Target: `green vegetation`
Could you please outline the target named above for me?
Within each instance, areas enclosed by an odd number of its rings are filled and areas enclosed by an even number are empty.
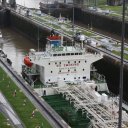
[[[89,36],[94,36],[94,34],[90,32],[84,31],[81,33],[86,34],[84,35],[91,37]]]
[[[105,9],[119,13],[123,12],[122,11],[122,6],[112,6],[100,5],[99,7],[104,10],[107,10]]]
[[[44,128],[51,128],[50,124],[48,123],[44,117],[42,117],[42,116],[37,109],[35,109],[34,105],[31,103],[23,93],[15,84],[5,72],[0,68],[0,90],[5,96],[8,100],[11,105],[18,115],[27,128],[34,128],[38,126],[41,126],[43,123]],[[33,113],[35,114],[32,114]]]
[[[4,114],[0,113],[0,128],[12,128],[12,127],[7,120],[3,115]]]
[[[119,56],[121,55],[120,52],[112,50],[114,51],[111,52]],[[128,54],[125,54],[124,52],[124,59],[128,60]]]
[[[128,47],[127,47],[125,48],[123,49],[127,51],[128,51]]]
[[[107,4],[107,0],[98,0],[97,3],[97,5],[106,5]]]
[[[108,0],[87,0],[89,1],[85,1],[84,5],[93,6],[105,5],[107,1]]]
[[[68,23],[67,25],[67,23],[63,23],[53,24],[52,22],[58,23],[57,22],[57,20],[53,17],[52,17],[48,16],[50,17],[46,16],[40,17],[36,16],[38,17],[33,17],[33,19],[37,20],[45,24],[45,25],[50,27],[54,29],[58,29],[63,31],[63,32],[68,34],[72,36],[73,35],[73,31],[71,31],[72,29],[72,24]],[[82,30],[82,32],[81,29],[77,28],[75,28],[77,32],[80,31],[87,36],[94,36],[94,34],[85,30],[86,31]]]

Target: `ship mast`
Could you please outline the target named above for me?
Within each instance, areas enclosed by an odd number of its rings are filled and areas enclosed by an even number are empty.
[[[122,15],[122,28],[121,41],[122,41],[121,46],[121,58],[120,73],[120,78],[119,93],[119,117],[118,124],[118,128],[122,128],[122,107],[123,93],[123,66],[124,56],[123,58],[124,52],[124,45],[125,31],[125,0],[123,0],[123,7],[122,12],[123,10]]]
[[[39,25],[38,28],[38,34],[37,32],[38,36],[37,34],[38,46],[38,53],[39,51]]]
[[[73,18],[72,16],[73,20],[72,23],[73,33],[73,37],[74,35],[74,0],[73,1]]]
[[[73,1],[73,15],[72,19],[73,17],[72,21],[73,19],[72,23],[73,35],[72,47],[73,47],[74,37],[74,0]]]

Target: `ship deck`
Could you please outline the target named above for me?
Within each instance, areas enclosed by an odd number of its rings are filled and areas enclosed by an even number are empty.
[[[86,128],[90,126],[91,126],[91,122],[89,118],[88,118],[86,114],[88,113],[86,113],[82,114],[82,110],[78,110],[77,112],[73,106],[73,104],[70,104],[70,102],[66,100],[65,99],[61,94],[57,94],[59,95],[43,96],[43,97],[47,102],[61,117],[73,128],[84,128],[82,127]]]
[[[86,87],[85,89],[80,86],[68,86],[64,88],[56,88],[56,90],[58,94],[62,94],[65,98],[65,99],[69,100],[75,105],[73,105],[76,110],[82,110],[82,113],[86,112],[88,116],[91,120],[94,128],[117,128],[118,126],[118,98],[116,97],[111,97],[109,96],[107,101],[102,102],[95,99],[93,94],[93,90],[88,90]],[[128,114],[123,109],[122,127],[124,128],[128,127]]]

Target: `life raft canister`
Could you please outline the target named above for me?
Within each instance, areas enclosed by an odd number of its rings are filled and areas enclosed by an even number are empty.
[[[29,67],[31,67],[33,64],[30,59],[29,56],[25,56],[24,59],[24,64],[28,66]]]

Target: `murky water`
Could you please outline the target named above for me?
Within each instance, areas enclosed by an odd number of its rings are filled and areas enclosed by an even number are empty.
[[[11,58],[13,68],[20,73],[21,71],[21,66],[23,62],[23,58],[26,53],[28,53],[29,49],[32,48],[37,49],[36,43],[29,40],[25,38],[25,37],[10,29],[2,29],[1,31],[3,36],[4,37],[0,38],[0,47],[7,55],[10,60]]]

